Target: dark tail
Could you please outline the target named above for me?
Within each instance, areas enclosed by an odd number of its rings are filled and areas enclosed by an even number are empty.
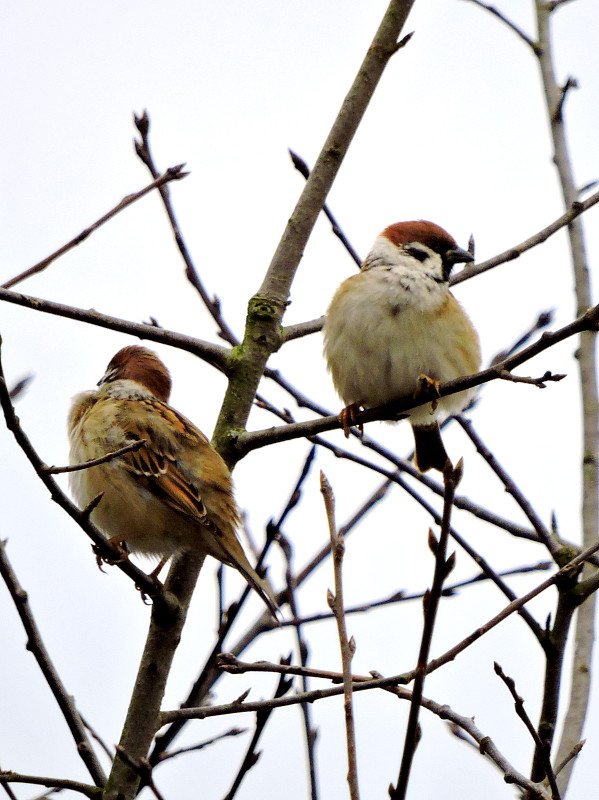
[[[438,423],[434,423],[429,425],[423,425],[413,426],[414,437],[415,441],[415,462],[417,467],[421,472],[425,472],[432,468],[443,472],[449,459],[443,444]]]

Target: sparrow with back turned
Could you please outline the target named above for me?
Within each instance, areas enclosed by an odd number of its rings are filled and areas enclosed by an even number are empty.
[[[134,452],[129,452],[106,463],[70,473],[71,488],[78,503],[84,508],[102,492],[101,500],[92,513],[92,521],[113,541],[125,543],[130,551],[143,555],[166,558],[185,551],[212,556],[225,564],[236,568],[274,613],[278,608],[272,592],[251,566],[235,533],[239,523],[239,512],[234,498],[231,477],[226,464],[201,431],[168,404],[171,387],[170,373],[156,354],[142,346],[128,346],[119,351],[110,362],[97,390],[81,393],[74,398],[68,419],[71,464],[80,464],[116,451],[133,442],[143,440],[146,445]]]
[[[423,384],[446,382],[479,371],[481,358],[478,335],[465,311],[449,290],[449,274],[456,263],[473,261],[472,255],[458,247],[456,242],[441,226],[422,220],[396,223],[388,227],[378,236],[359,273],[345,280],[334,295],[326,315],[324,330],[324,352],[336,388],[346,405],[342,415],[346,429],[354,411],[360,406],[368,408],[385,404],[417,390]],[[416,466],[423,472],[433,468],[443,471],[449,460],[440,435],[438,420],[459,413],[468,403],[474,390],[467,390],[415,408],[408,415],[414,432]]]

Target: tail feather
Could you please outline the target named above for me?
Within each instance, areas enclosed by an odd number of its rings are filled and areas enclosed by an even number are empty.
[[[425,425],[414,425],[413,430],[415,442],[415,462],[417,467],[421,472],[425,472],[432,468],[436,469],[443,472],[449,459],[442,440],[438,424],[436,423]]]
[[[242,574],[250,585],[261,598],[268,607],[275,619],[278,620],[277,614],[279,607],[275,595],[266,581],[259,577],[257,573],[252,569],[248,562],[247,566],[236,563],[234,565]]]
[[[220,531],[216,536],[211,538],[209,553],[220,561],[238,570],[250,585],[262,599],[276,619],[279,608],[275,595],[266,581],[260,578],[249,562],[234,530],[229,528],[224,535]]]

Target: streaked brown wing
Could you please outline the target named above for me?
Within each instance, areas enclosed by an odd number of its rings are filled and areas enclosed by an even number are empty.
[[[165,404],[155,400],[151,402],[132,400],[138,407],[123,416],[123,430],[127,440],[144,440],[148,444],[138,451],[129,453],[122,457],[122,462],[126,469],[133,474],[142,485],[179,513],[193,518],[204,525],[208,523],[206,509],[195,476],[184,470],[178,457],[180,451],[196,447],[209,450],[210,446],[206,437],[187,420]]]

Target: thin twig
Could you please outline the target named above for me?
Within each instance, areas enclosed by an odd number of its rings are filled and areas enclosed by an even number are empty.
[[[142,439],[133,442],[115,451],[98,458],[90,460],[84,463],[62,467],[50,466],[42,467],[43,471],[50,475],[68,473],[88,469],[91,467],[103,464],[115,459],[127,453],[136,451],[147,445],[147,441]]]
[[[495,616],[441,656],[428,663],[426,673],[430,674],[454,659],[462,652],[512,614],[518,611],[533,599],[550,587],[577,573],[581,565],[587,561],[599,548],[599,541],[584,550],[558,571],[523,596],[514,600]],[[378,688],[386,686],[408,683],[415,679],[416,671],[409,672],[383,679],[382,683],[378,681],[368,683],[368,688]],[[164,713],[164,722],[168,723],[176,719],[194,718],[194,714],[183,708],[178,711]],[[236,645],[235,652],[239,653],[243,651],[255,637],[256,632],[248,632],[241,642]],[[262,615],[258,629],[268,617],[266,610]],[[311,572],[307,570],[305,575],[301,576],[302,580]]]
[[[6,290],[27,278],[44,270],[55,260],[81,243],[91,234],[121,211],[156,188],[164,187],[168,182],[184,178],[188,173],[183,171],[184,163],[166,170],[162,176],[154,176],[155,180],[138,192],[126,196],[111,210],[56,251],[35,265],[0,285]]]
[[[163,184],[160,188],[160,195],[172,229],[177,246],[186,267],[186,277],[199,294],[204,304],[218,326],[219,336],[233,346],[240,342],[226,322],[221,312],[220,302],[217,297],[211,297],[204,286],[182,235],[170,197],[169,187]],[[149,138],[150,120],[147,110],[139,117],[134,114],[134,122],[142,141],[135,140],[135,149],[138,156],[155,178],[158,173],[151,151]]]
[[[10,398],[13,402],[23,395],[27,389],[29,385],[33,379],[33,375],[28,375],[21,379],[9,389],[9,394]]]
[[[344,609],[342,568],[345,546],[343,536],[337,529],[335,518],[335,498],[331,487],[322,470],[320,476],[320,488],[324,501],[330,537],[334,571],[334,594],[328,589],[327,596],[328,604],[336,619],[341,655],[343,677],[345,721],[348,765],[347,779],[352,800],[359,800],[359,789],[354,717],[353,713],[352,682],[351,664],[356,647],[354,637],[348,638]]]
[[[513,600],[518,596],[501,581],[501,577],[525,574],[537,571],[545,571],[554,565],[552,561],[541,561],[534,565],[507,570],[495,573],[486,565],[492,574],[487,574],[486,570],[473,577],[444,587],[442,594],[449,597],[456,595],[460,589],[467,588],[485,581],[496,583],[508,599]],[[374,609],[400,603],[423,599],[424,592],[417,592],[409,593],[399,590],[384,598],[355,606],[346,607],[345,612],[346,616],[355,614],[366,613]],[[281,627],[288,627],[297,624],[303,625],[328,620],[334,618],[332,612],[321,612],[304,616],[295,620],[285,620],[281,623]],[[545,637],[543,628],[534,620],[526,609],[521,609],[519,613],[527,622],[539,640]],[[466,543],[459,537],[455,536],[455,531],[452,527],[451,535],[462,547]],[[482,558],[477,555],[474,559],[478,564],[480,559],[486,564]]]
[[[459,715],[448,706],[423,697],[421,703],[425,709],[444,720],[449,720],[464,730],[477,742],[480,752],[494,763],[502,772],[506,783],[518,785],[529,792],[531,796],[540,800],[550,800],[549,796],[541,785],[534,783],[516,770],[500,752],[490,737],[482,733],[476,726],[472,717]],[[221,706],[207,706],[199,708],[162,713],[163,720],[168,721],[176,714],[187,714],[192,718],[203,718],[234,713],[250,713],[265,708],[290,706],[305,702],[315,702],[319,700],[343,694],[344,688],[340,686],[285,697],[274,700],[255,702],[236,702]],[[391,680],[378,678],[368,682],[354,684],[353,691],[360,691],[370,688],[386,688],[391,687],[394,695],[401,700],[411,701],[412,693],[404,688],[393,686]]]
[[[285,576],[287,599],[292,618],[289,624],[293,626],[295,634],[298,654],[302,666],[306,667],[309,657],[309,645],[303,634],[302,623],[299,612],[295,582],[293,576],[293,546],[281,529],[288,516],[300,501],[303,486],[308,476],[316,454],[316,447],[312,446],[305,460],[299,477],[281,514],[276,522],[272,522],[267,526],[272,530],[266,534],[272,536],[281,548],[286,563]],[[311,799],[318,800],[319,796],[317,775],[316,750],[315,746],[317,733],[313,726],[311,708],[309,704],[302,704],[301,708],[308,765],[309,770]],[[310,690],[307,676],[301,676],[302,693]]]
[[[556,232],[569,225],[582,214],[599,202],[599,190],[584,201],[574,200],[569,206],[566,212],[543,229],[519,244],[512,247],[502,253],[476,265],[466,267],[452,277],[450,282],[452,286],[481,274],[502,264],[512,260],[545,241]]]
[[[248,728],[236,728],[236,727],[196,744],[183,747],[168,751],[162,754],[160,758],[157,762],[157,765],[169,760],[185,754],[202,750],[209,746],[227,738],[235,737],[247,732]]]
[[[599,202],[599,190],[584,201],[574,201],[565,213],[548,225],[524,241],[485,261],[465,268],[451,276],[450,283],[453,286],[477,276],[500,265],[520,257],[523,253],[543,243],[554,234],[571,223],[575,219]],[[324,315],[316,319],[283,327],[281,340],[285,342],[318,332],[322,329],[324,321]]]
[[[62,790],[69,790],[80,793],[90,798],[100,798],[103,788],[65,779],[37,776],[2,770],[0,773],[0,782],[15,783],[20,783],[44,786],[50,788]]]
[[[406,796],[413,760],[419,737],[419,716],[427,666],[438,607],[442,593],[443,584],[455,565],[455,553],[446,558],[454,494],[462,476],[463,466],[461,459],[455,468],[449,461],[444,470],[445,493],[442,524],[439,539],[429,529],[429,546],[435,558],[435,565],[433,581],[430,591],[425,593],[423,600],[424,616],[424,623],[408,720],[405,737],[404,747],[397,785],[390,793],[391,800],[403,800]]]
[[[495,7],[482,2],[482,0],[469,0],[474,4],[484,9],[499,19],[521,39],[525,43],[532,49],[535,54],[538,54],[538,44],[531,39],[525,32],[514,23]]]
[[[243,780],[247,774],[256,764],[260,756],[257,747],[272,713],[273,708],[259,710],[256,715],[256,721],[255,730],[247,749],[241,765],[230,789],[228,793],[224,796],[223,800],[233,800]],[[280,675],[273,699],[283,697],[289,692],[293,685],[293,680]],[[281,663],[284,664],[290,660],[290,655],[288,659],[281,659]]]
[[[582,739],[584,740],[579,741],[566,756],[557,766],[554,771],[555,775],[559,775],[562,770],[566,767],[569,762],[578,756],[583,747],[586,743],[586,739]]]
[[[352,259],[359,268],[361,266],[362,260],[355,250],[344,232],[340,226],[327,203],[324,203],[322,210],[331,224],[333,234],[339,239]],[[296,153],[290,149],[288,151],[294,166],[307,181],[310,175],[310,169],[304,160]]]
[[[552,791],[552,800],[561,800],[561,796],[556,781],[556,777],[551,764],[550,753],[550,749],[545,742],[542,741],[524,707],[524,700],[517,692],[514,679],[505,674],[501,666],[495,661],[494,666],[495,672],[504,683],[512,695],[517,715],[523,722],[534,742],[538,752],[542,754],[547,779]]]
[[[436,392],[424,390],[416,403],[414,394],[407,395],[385,405],[361,411],[356,414],[356,425],[373,421],[398,419],[410,410],[439,398],[447,396],[501,378],[505,371],[509,372],[544,351],[564,340],[585,331],[596,331],[599,327],[599,305],[589,309],[573,322],[554,332],[545,332],[537,341],[501,362],[478,373],[442,383]],[[327,416],[320,419],[291,424],[286,426],[244,433],[238,436],[232,443],[237,453],[237,458],[241,458],[251,450],[276,443],[302,437],[309,437],[327,431],[341,428],[342,424],[337,416]],[[547,373],[542,380],[549,380]]]
[[[475,430],[471,421],[464,417],[459,416],[456,420],[475,446],[477,450],[501,482],[506,492],[512,496],[533,527],[551,555],[554,557],[562,551],[562,546],[551,533],[534,510],[522,491],[499,463],[496,457],[486,446]]]
[[[12,598],[28,638],[27,647],[32,653],[57,703],[74,740],[79,754],[96,786],[103,787],[106,782],[106,776],[90,742],[72,697],[67,691],[44,644],[28,600],[28,594],[21,586],[6,554],[5,542],[0,540],[0,573]]]

